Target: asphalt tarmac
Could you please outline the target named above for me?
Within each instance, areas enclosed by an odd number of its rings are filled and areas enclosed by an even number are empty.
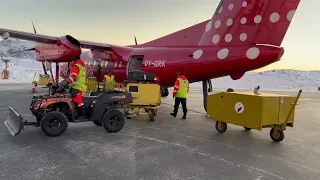
[[[243,127],[228,125],[227,131],[223,134],[219,134],[215,128],[215,121],[206,118],[204,114],[201,91],[194,90],[190,92],[188,103],[189,112],[186,120],[179,119],[182,115],[181,108],[177,119],[168,115],[172,110],[173,100],[171,96],[164,99],[156,121],[150,122],[147,116],[134,118],[127,120],[124,128],[119,132],[114,134],[106,133],[103,127],[99,127],[90,122],[71,124],[67,130],[62,136],[54,138],[46,136],[39,128],[29,127],[18,136],[12,137],[4,123],[9,112],[8,105],[13,106],[25,119],[34,120],[28,108],[32,97],[31,86],[27,85],[0,85],[0,179],[48,180],[53,179],[65,180],[78,179],[126,179],[130,180],[141,179],[147,180],[160,179],[178,179],[185,180],[189,179],[250,180],[282,179],[313,180],[319,179],[320,173],[320,93],[304,93],[301,97],[296,112],[295,126],[286,128],[285,139],[279,143],[273,142],[269,135],[270,129],[245,131]],[[38,92],[44,92],[48,89],[37,88]]]

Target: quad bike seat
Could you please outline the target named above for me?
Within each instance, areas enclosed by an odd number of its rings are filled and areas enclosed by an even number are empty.
[[[82,99],[83,97],[83,101],[85,105],[87,105],[91,103],[92,101],[97,99],[97,96],[83,96]]]

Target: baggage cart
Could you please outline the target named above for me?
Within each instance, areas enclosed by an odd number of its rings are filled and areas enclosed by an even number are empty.
[[[208,108],[207,117],[213,120],[216,120],[216,130],[221,133],[224,133],[227,129],[227,123],[235,125],[242,126],[247,130],[255,129],[260,131],[264,128],[271,128],[269,135],[273,141],[278,142],[282,141],[284,138],[284,131],[287,126],[293,127],[294,123],[294,116],[295,108],[302,92],[301,89],[297,95],[297,96],[284,95],[263,93],[255,94],[252,92],[222,92],[215,94],[208,95]]]
[[[127,91],[131,93],[132,97],[132,102],[124,105],[127,109],[128,115],[127,117],[139,115],[142,115],[144,110],[149,116],[150,121],[155,121],[158,110],[161,104],[161,89],[159,84],[139,83],[128,83],[126,89]]]

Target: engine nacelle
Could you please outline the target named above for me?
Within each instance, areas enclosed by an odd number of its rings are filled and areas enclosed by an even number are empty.
[[[67,62],[72,61],[73,57],[76,56],[80,56],[81,52],[81,49],[79,41],[69,35],[59,37],[56,44],[37,43],[36,48],[36,60],[41,61],[63,62]]]

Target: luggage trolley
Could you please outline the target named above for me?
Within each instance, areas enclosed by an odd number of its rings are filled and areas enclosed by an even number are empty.
[[[278,142],[282,141],[284,138],[284,131],[287,126],[293,127],[294,123],[294,114],[295,108],[302,92],[302,90],[295,96],[262,93],[260,94],[255,94],[251,92],[222,92],[215,94],[208,95],[208,108],[207,117],[213,120],[216,120],[216,130],[221,133],[224,133],[227,129],[227,123],[235,125],[242,126],[247,130],[255,129],[260,131],[264,128],[271,128],[270,132],[270,136],[273,141]]]
[[[125,104],[125,106],[127,109],[128,118],[131,118],[131,116],[142,115],[143,111],[149,115],[150,122],[151,121],[155,121],[158,110],[161,104],[161,88],[159,84],[153,84],[150,82],[154,81],[155,74],[153,73],[146,73],[142,71],[133,71],[128,73],[128,81],[126,85],[126,91],[130,92],[132,96],[132,102]]]

